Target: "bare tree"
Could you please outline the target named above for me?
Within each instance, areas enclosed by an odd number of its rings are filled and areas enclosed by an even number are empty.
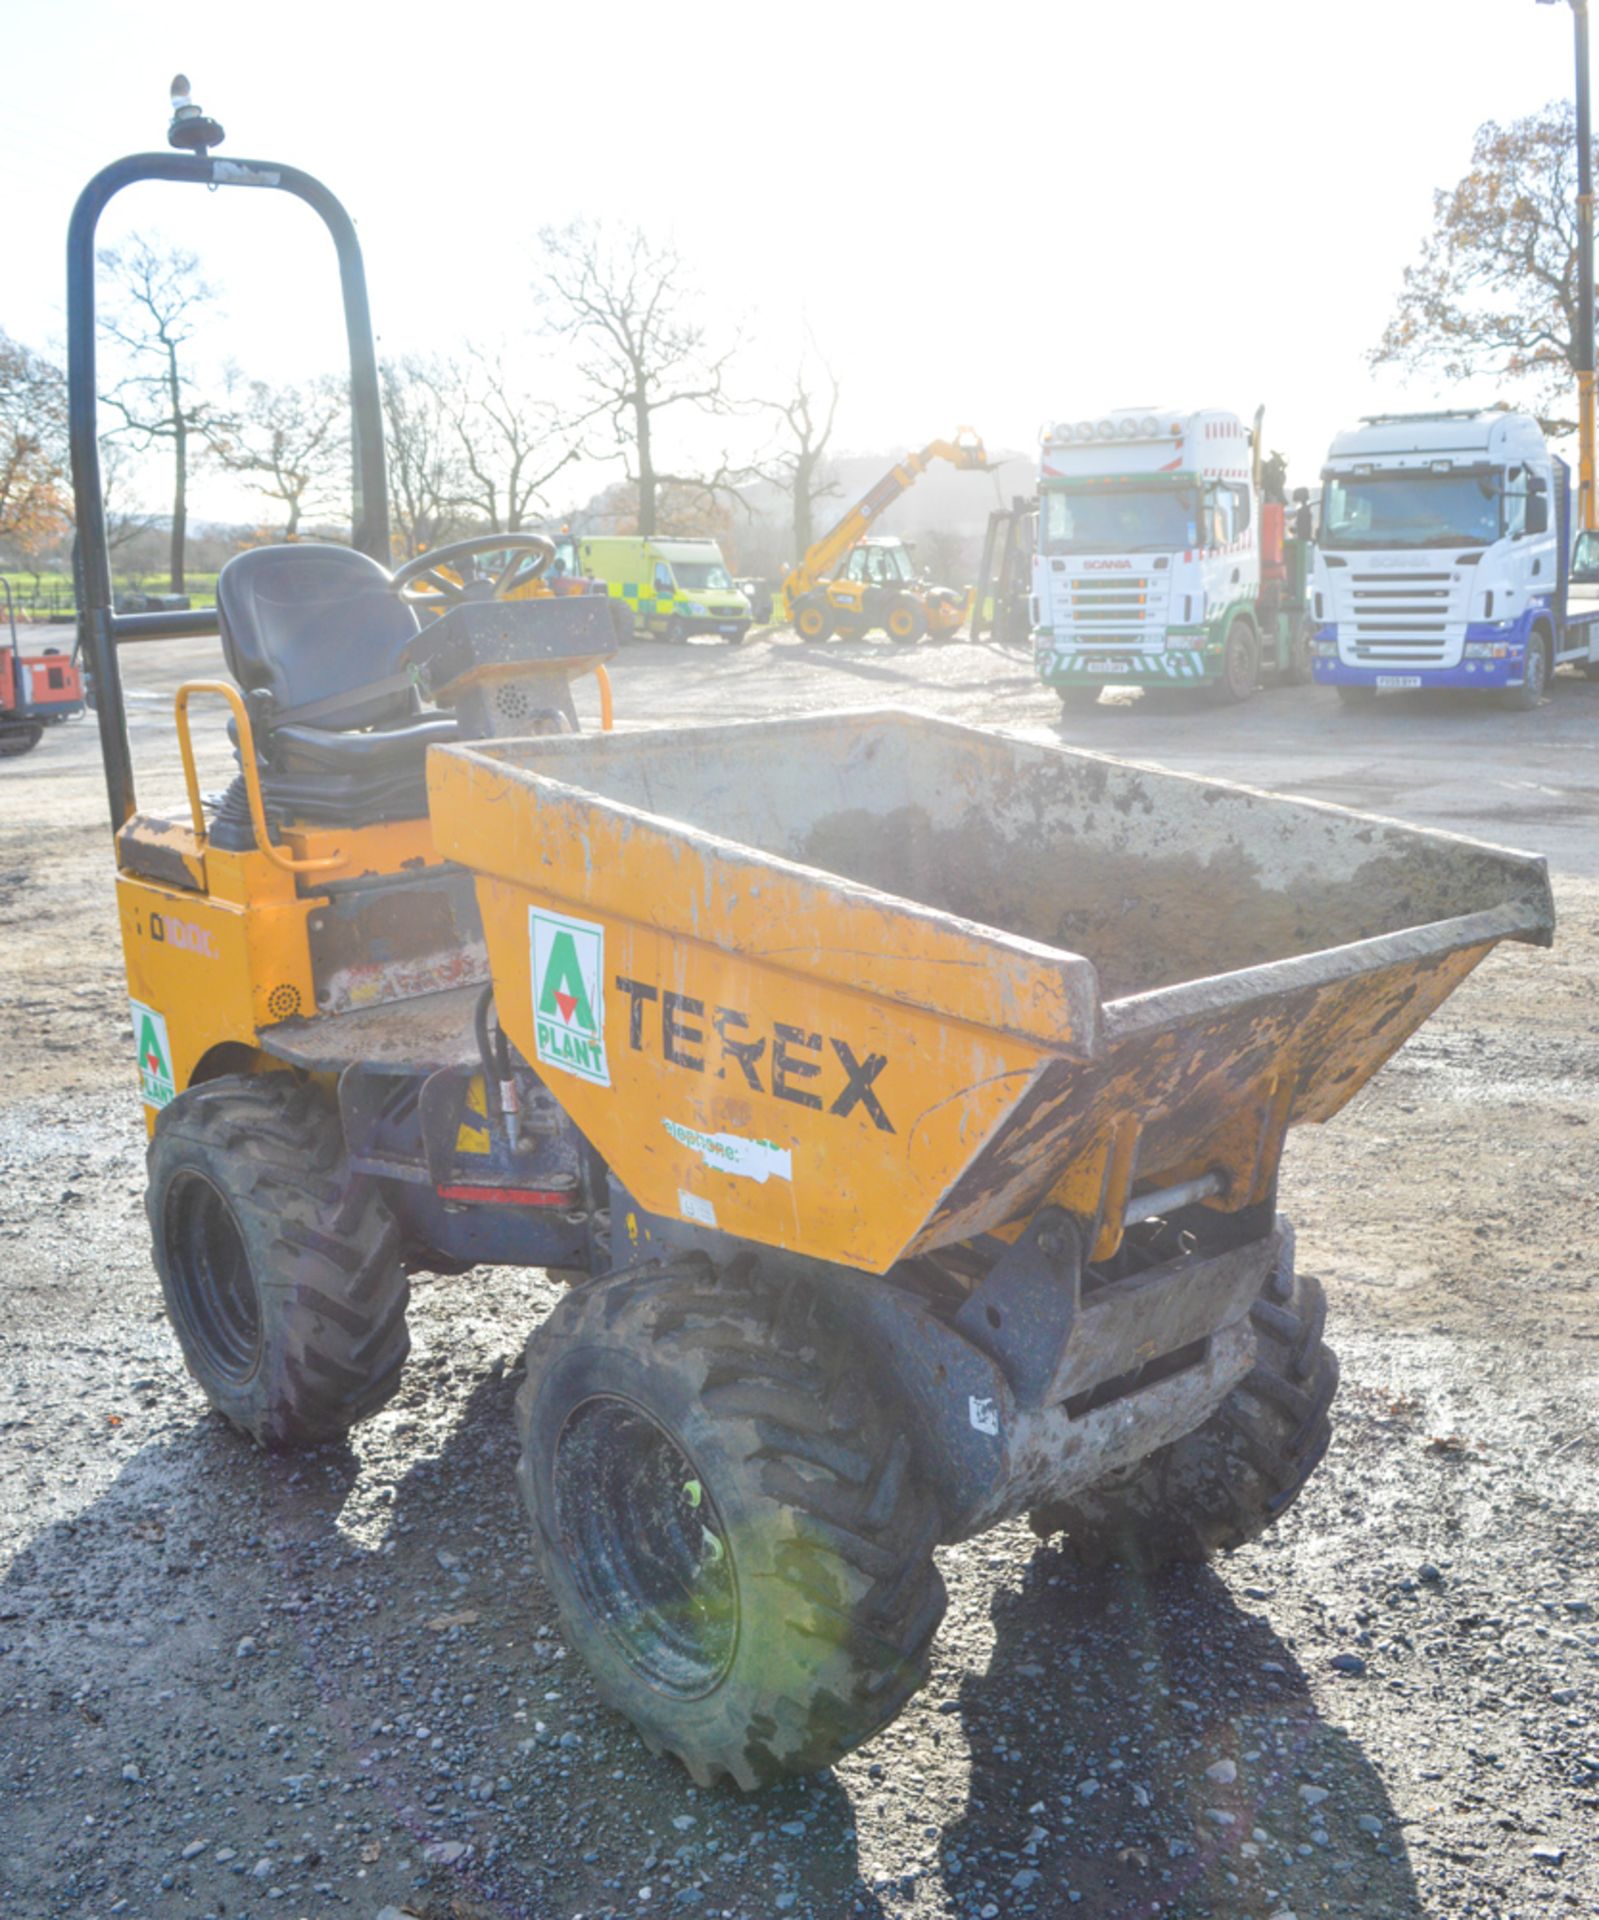
[[[1440,373],[1453,385],[1480,380],[1508,383],[1551,431],[1569,431],[1573,346],[1577,305],[1576,146],[1573,107],[1557,102],[1506,127],[1490,121],[1476,131],[1470,170],[1452,189],[1435,192],[1433,225],[1416,264],[1406,269],[1396,309],[1369,361],[1375,366],[1387,364]]]
[[[413,356],[381,363],[380,373],[392,525],[402,558],[411,558],[453,531],[462,488],[458,444],[442,394],[449,381],[440,363]]]
[[[574,342],[579,350],[578,369],[588,389],[589,407],[582,419],[608,419],[618,447],[628,456],[638,502],[638,531],[646,536],[656,533],[660,488],[670,483],[696,484],[694,478],[665,471],[660,462],[656,439],[660,416],[674,409],[725,413],[724,376],[734,349],[711,347],[705,327],[690,311],[693,296],[681,258],[669,244],[657,244],[637,226],[617,231],[578,220],[566,227],[541,229],[545,273],[535,289],[551,333]],[[731,484],[727,461],[708,484],[714,488]]]
[[[583,453],[580,441],[549,405],[534,398],[518,380],[504,347],[489,349],[471,346],[463,361],[446,364],[439,399],[457,439],[458,505],[493,532],[522,530],[533,503],[544,498],[544,487]]]
[[[145,449],[162,440],[171,444],[173,464],[173,503],[170,542],[169,582],[172,593],[184,592],[189,476],[195,458],[228,424],[224,411],[194,391],[186,351],[197,329],[199,310],[216,297],[213,290],[200,276],[198,256],[178,248],[160,251],[136,234],[125,248],[101,249],[98,262],[117,290],[116,304],[100,320],[104,335],[124,350],[130,369],[103,398],[121,417],[123,431]]]
[[[794,557],[797,563],[815,541],[815,507],[819,501],[840,494],[840,486],[826,464],[826,453],[832,436],[839,399],[839,384],[829,365],[807,337],[807,349],[800,360],[788,400],[768,403],[780,417],[787,442],[764,468],[764,477],[787,496],[791,504]]]
[[[70,520],[68,484],[65,381],[59,367],[0,331],[0,540],[14,549],[34,550],[60,534]]]
[[[227,469],[250,477],[252,488],[281,505],[285,512],[284,541],[296,540],[304,516],[332,508],[343,497],[347,506],[351,454],[348,380],[324,374],[299,385],[275,387],[261,381],[250,382],[242,413],[216,441],[217,454]]]
[[[134,492],[129,450],[122,442],[108,436],[100,441],[101,462],[100,469],[102,501],[108,551],[116,552],[143,534],[151,532],[159,523],[158,515],[133,503]]]
[[[906,543],[915,549],[915,557],[928,578],[941,585],[953,585],[971,573],[970,544],[967,536],[948,526],[929,526],[918,529],[913,539]]]

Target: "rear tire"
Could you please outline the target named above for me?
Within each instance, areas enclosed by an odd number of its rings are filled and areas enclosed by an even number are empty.
[[[1298,687],[1314,684],[1314,648],[1315,624],[1308,619],[1303,619],[1292,634],[1288,659],[1282,677],[1286,685]]]
[[[923,1683],[946,1596],[931,1554],[941,1526],[935,1501],[918,1477],[903,1426],[854,1342],[804,1280],[770,1281],[745,1259],[721,1271],[692,1258],[673,1269],[618,1274],[569,1293],[532,1337],[516,1411],[522,1447],[517,1477],[534,1524],[536,1551],[572,1642],[588,1663],[600,1696],[633,1721],[652,1750],[673,1752],[702,1786],[728,1775],[744,1789],[827,1766],[888,1724]]]
[[[1327,1451],[1331,1431],[1329,1411],[1339,1379],[1336,1357],[1324,1340],[1326,1296],[1314,1276],[1295,1273],[1293,1231],[1286,1227],[1278,1260],[1250,1315],[1258,1345],[1255,1365],[1206,1423],[1188,1435],[1107,1479],[1032,1516],[1034,1530],[1045,1536],[1064,1529],[1068,1548],[1089,1568],[1115,1560],[1150,1571],[1175,1563],[1198,1563],[1252,1541],[1278,1520],[1298,1496]]]
[[[901,644],[913,644],[921,639],[929,629],[925,611],[917,602],[907,597],[900,597],[892,601],[884,616],[884,628],[891,640]]]
[[[410,1346],[405,1317],[409,1293],[397,1226],[373,1181],[348,1171],[338,1116],[321,1093],[280,1072],[213,1080],[188,1090],[161,1111],[148,1153],[147,1209],[163,1296],[187,1364],[214,1408],[264,1446],[280,1450],[333,1440],[378,1410],[394,1393]]]
[[[0,757],[20,757],[35,748],[42,738],[44,729],[42,723],[27,723],[0,728]]]

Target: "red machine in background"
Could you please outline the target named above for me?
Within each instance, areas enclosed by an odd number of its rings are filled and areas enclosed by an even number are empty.
[[[22,650],[10,582],[0,577],[8,628],[8,643],[0,647],[0,757],[14,757],[30,751],[41,739],[46,726],[79,716],[86,709],[83,675],[76,661],[76,647],[69,653],[47,646],[35,653]]]

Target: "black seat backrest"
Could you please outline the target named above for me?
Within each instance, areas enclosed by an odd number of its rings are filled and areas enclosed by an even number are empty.
[[[388,572],[368,556],[349,548],[314,543],[255,548],[230,558],[217,578],[217,608],[227,665],[246,694],[270,694],[269,725],[300,720],[334,732],[392,723],[416,714],[418,700],[399,658],[418,632],[416,616],[394,593]]]

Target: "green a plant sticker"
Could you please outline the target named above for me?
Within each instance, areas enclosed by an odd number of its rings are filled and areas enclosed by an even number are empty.
[[[537,908],[529,908],[529,923],[536,1056],[544,1064],[601,1086],[611,1086],[604,1042],[604,927]]]
[[[176,1093],[166,1021],[160,1013],[135,1000],[131,1000],[132,1022],[139,1068],[142,1101],[147,1105],[159,1108],[171,1102]]]

